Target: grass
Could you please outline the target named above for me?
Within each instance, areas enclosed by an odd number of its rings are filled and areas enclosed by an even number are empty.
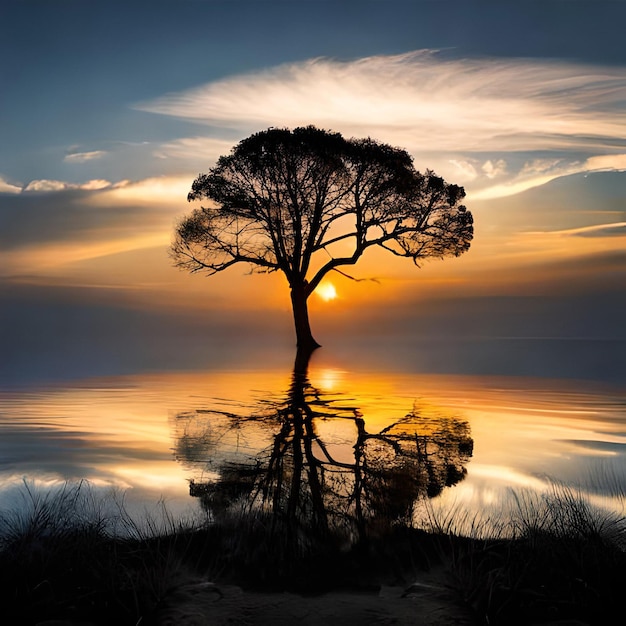
[[[0,515],[0,584],[4,614],[19,616],[11,623],[29,625],[48,619],[83,620],[95,624],[143,625],[153,623],[162,603],[175,588],[195,580],[237,584],[245,588],[310,592],[347,587],[366,587],[381,584],[412,584],[417,572],[444,564],[450,575],[450,582],[471,606],[478,625],[522,625],[575,618],[587,624],[610,624],[613,613],[622,611],[626,572],[625,519],[592,507],[582,493],[556,483],[547,494],[514,493],[514,509],[498,520],[465,520],[457,510],[429,515],[421,528],[394,527],[387,533],[350,547],[339,538],[304,527],[299,528],[261,512],[235,513],[210,523],[205,519],[176,520],[163,507],[159,517],[144,515],[138,521],[127,513],[122,496],[104,498],[85,482],[42,493],[25,482],[18,507]]]
[[[551,488],[543,494],[532,492],[512,492],[513,509],[494,520],[469,520],[473,531],[460,536],[454,529],[459,518],[453,511],[444,516],[430,516],[429,532],[446,538],[443,550],[449,560],[455,586],[464,594],[465,599],[473,608],[478,624],[512,626],[575,619],[578,623],[603,625],[614,623],[614,615],[622,612],[626,585],[626,520],[624,516],[591,505],[582,491],[562,484],[552,483]],[[463,520],[466,530],[468,520]]]
[[[97,495],[88,483],[81,482],[76,485],[66,484],[57,490],[41,492],[25,482],[19,505],[0,516],[0,585],[4,613],[16,616],[12,623],[28,625],[51,619],[87,620],[96,624],[132,624],[149,623],[150,617],[170,588],[190,577],[194,562],[189,551],[198,525],[191,522],[178,522],[165,512],[158,519],[146,515],[138,522],[126,512],[122,498],[115,496],[105,498]]]

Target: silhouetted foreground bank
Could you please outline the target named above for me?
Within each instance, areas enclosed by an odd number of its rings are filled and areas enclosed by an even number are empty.
[[[609,624],[622,611],[626,566],[626,555],[623,550],[624,519],[599,514],[565,488],[560,490],[540,511],[527,501],[511,524],[512,537],[462,537],[455,535],[453,521],[430,520],[427,530],[394,526],[378,537],[373,531],[350,546],[341,539],[286,528],[281,520],[259,513],[236,516],[218,523],[180,522],[166,516],[158,523],[147,518],[138,524],[119,505],[115,511],[102,505],[89,486],[83,483],[44,497],[25,487],[30,505],[23,513],[3,511],[0,521],[2,534],[0,558],[3,621],[13,614],[11,625],[36,624],[50,620],[92,624],[170,624],[267,623],[276,618],[276,611],[294,611],[301,593],[305,624],[316,623],[310,612],[327,606],[311,594],[332,593],[336,604],[335,623],[342,623],[350,612],[356,625],[378,606],[396,623],[433,624],[537,624],[575,618],[579,624]],[[287,592],[275,596],[273,603],[260,603],[261,593]],[[258,620],[240,613],[246,609],[259,611]],[[414,621],[406,621],[408,607],[415,610]],[[436,580],[434,587],[414,583]],[[334,623],[328,615],[318,623]],[[229,609],[240,614],[228,616]]]

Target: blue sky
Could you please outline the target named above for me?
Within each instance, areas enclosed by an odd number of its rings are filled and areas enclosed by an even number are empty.
[[[273,278],[240,276],[244,271],[209,279],[185,276],[172,268],[166,253],[174,223],[190,208],[184,199],[194,177],[244,136],[267,127],[313,123],[352,136],[370,136],[409,149],[419,169],[432,168],[448,180],[465,186],[476,221],[476,238],[468,255],[416,270],[388,261],[364,260],[363,275],[376,270],[380,290],[338,284],[339,302],[314,312],[323,333],[341,336],[347,328],[384,334],[387,327],[422,337],[457,329],[460,309],[471,329],[463,338],[558,338],[602,340],[612,356],[607,369],[624,367],[624,291],[626,265],[626,47],[623,43],[626,3],[619,1],[329,1],[254,2],[194,0],[135,2],[5,0],[0,7],[0,292],[6,377],[38,367],[43,376],[52,368],[82,371],[91,352],[114,367],[165,364],[185,341],[222,342],[253,318],[289,344],[292,338],[285,287]],[[108,350],[118,336],[122,346]]]
[[[4,59],[2,74],[0,176],[18,186],[37,179],[58,179],[81,183],[87,175],[98,174],[114,179],[145,177],[168,170],[162,163],[134,162],[132,146],[163,143],[198,131],[188,122],[149,115],[135,108],[138,104],[225,78],[322,57],[345,61],[374,56],[402,54],[417,50],[443,50],[453,59],[512,59],[561,60],[621,68],[626,62],[622,27],[626,14],[625,2],[533,1],[508,2],[394,1],[327,2],[322,0],[292,2],[185,0],[174,2],[103,2],[99,0],[6,0],[0,10],[0,53]],[[114,162],[89,163],[67,160],[70,155],[101,153],[124,155]]]

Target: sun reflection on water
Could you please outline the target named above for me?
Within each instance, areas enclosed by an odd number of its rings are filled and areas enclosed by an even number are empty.
[[[249,420],[234,429],[226,425],[230,415],[264,416],[290,387],[290,372],[250,370],[240,371],[148,375],[86,381],[71,385],[0,392],[0,458],[1,494],[26,477],[49,482],[86,479],[97,485],[109,485],[129,490],[129,497],[154,501],[160,497],[187,507],[190,481],[216,477],[217,461],[233,455],[247,462],[273,442],[274,435],[258,420]],[[450,506],[461,501],[466,509],[482,512],[510,497],[510,489],[546,490],[552,480],[580,487],[596,502],[610,508],[623,506],[626,483],[626,394],[620,389],[589,384],[514,378],[505,379],[463,376],[431,376],[352,370],[342,367],[312,364],[309,375],[311,382],[351,414],[363,419],[368,433],[378,433],[416,409],[425,420],[420,427],[424,436],[442,415],[468,422],[474,449],[464,480],[440,493],[435,506]],[[336,462],[347,463],[354,458],[355,419],[321,419],[316,422],[316,432]],[[190,450],[210,431],[211,448]],[[195,463],[180,463],[182,458],[197,458]]]

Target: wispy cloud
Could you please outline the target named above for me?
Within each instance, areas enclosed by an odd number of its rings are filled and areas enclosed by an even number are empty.
[[[471,193],[472,199],[490,199],[511,196],[545,184],[558,178],[575,174],[612,171],[626,171],[626,154],[607,155],[593,156],[581,161],[568,161],[564,159],[540,159],[527,162],[517,174],[502,184],[485,187]]]
[[[112,186],[109,181],[102,179],[93,179],[83,183],[73,183],[64,181],[44,179],[30,181],[21,191],[28,192],[42,192],[44,193],[62,191],[73,189],[92,190],[99,190]]]
[[[537,235],[564,236],[589,237],[622,237],[626,236],[626,222],[617,222],[615,223],[599,224],[577,228],[545,232],[539,233],[535,232],[527,234]]]
[[[159,246],[164,250],[170,241],[172,226],[175,220],[187,207],[186,196],[191,180],[185,176],[184,180],[168,179],[150,179],[133,183],[128,181],[112,185],[105,181],[92,181],[80,185],[52,180],[34,181],[29,191],[9,196],[0,194],[0,215],[3,227],[0,231],[0,276],[21,276],[47,272],[93,259]]]
[[[74,152],[67,154],[64,158],[65,162],[77,163],[81,163],[101,158],[107,154],[107,151],[97,150],[96,151],[80,152]]]
[[[418,168],[431,167],[442,175],[469,186],[469,196],[479,199],[509,196],[573,173],[626,169],[626,154],[615,154],[626,140],[626,68],[526,59],[458,59],[441,52],[425,50],[390,56],[377,56],[348,61],[319,58],[225,79],[135,105],[140,110],[194,120],[212,126],[206,137],[184,138],[161,145],[154,155],[179,159],[202,156],[209,164],[233,145],[223,139],[226,134],[235,137],[232,143],[251,132],[271,126],[294,126],[312,124],[339,131],[348,136],[370,136],[406,148],[415,156]]]
[[[169,236],[165,231],[127,238],[111,238],[111,240],[82,242],[69,240],[62,242],[45,242],[36,246],[23,246],[0,255],[3,262],[3,267],[0,271],[0,276],[5,275],[15,278],[26,276],[42,276],[60,271],[61,275],[72,265],[100,258],[110,257],[121,253],[147,249],[159,246],[164,249],[169,242]]]
[[[321,58],[277,67],[262,72],[233,77],[136,105],[139,109],[247,131],[269,126],[292,126],[312,123],[354,135],[370,135],[414,151],[563,150],[586,146],[614,148],[616,139],[626,140],[626,112],[622,106],[626,95],[626,70],[618,67],[600,67],[550,61],[503,59],[451,59],[434,51],[418,51],[394,56],[375,56],[347,62]]]
[[[188,137],[161,144],[154,152],[154,157],[166,159],[170,158],[186,160],[201,161],[210,164],[214,162],[222,155],[229,152],[235,142],[230,140],[219,139],[215,138],[198,136],[199,137]]]

